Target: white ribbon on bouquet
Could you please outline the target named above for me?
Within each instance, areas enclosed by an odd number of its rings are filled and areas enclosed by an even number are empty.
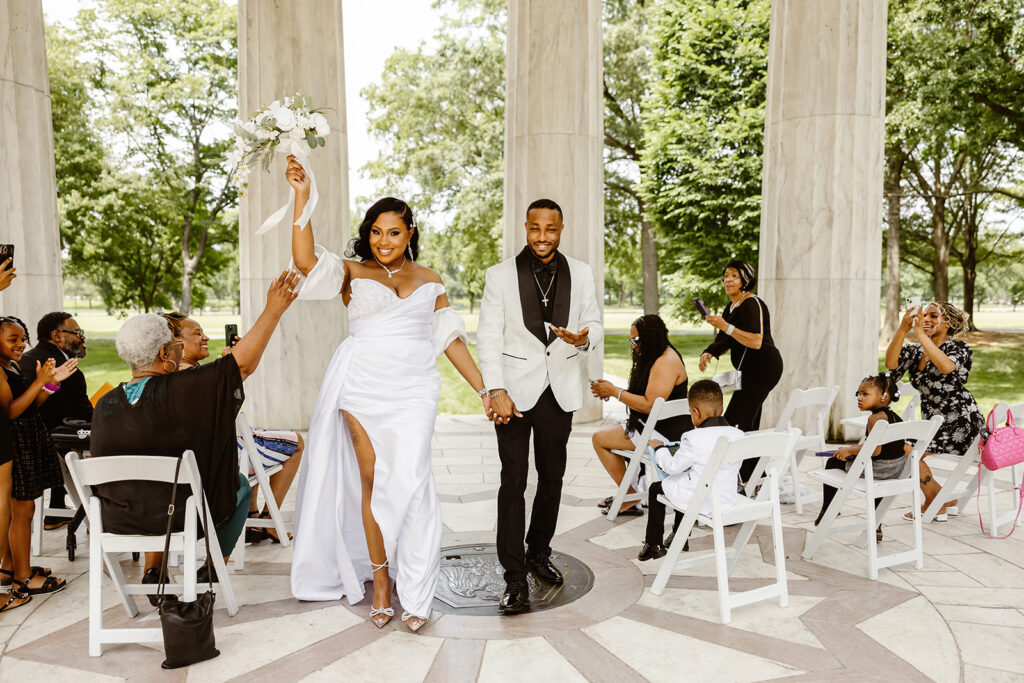
[[[318,190],[316,180],[310,162],[310,148],[304,138],[285,138],[282,135],[282,139],[274,151],[285,156],[294,155],[302,166],[310,181],[310,196],[300,216],[292,223],[302,229],[308,223],[318,203]],[[295,190],[289,184],[289,197],[287,203],[268,217],[257,231],[255,235],[262,235],[280,224],[289,216],[293,216],[296,198]]]

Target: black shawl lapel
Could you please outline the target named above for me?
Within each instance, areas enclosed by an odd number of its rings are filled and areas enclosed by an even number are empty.
[[[543,344],[547,345],[547,336],[530,263],[531,253],[527,245],[516,257],[516,265],[520,299],[524,324],[528,330],[536,336]]]
[[[552,315],[552,325],[563,328],[568,324],[571,300],[571,275],[569,265],[566,258],[558,251],[555,256],[557,260],[557,282]],[[558,337],[549,331],[548,344]],[[577,333],[578,330],[571,330]]]

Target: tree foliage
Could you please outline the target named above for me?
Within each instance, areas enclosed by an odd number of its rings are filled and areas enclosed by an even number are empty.
[[[664,241],[663,271],[672,273],[667,280],[678,315],[696,316],[689,297],[700,296],[713,307],[726,301],[717,280],[727,259],[739,258],[756,263],[760,220],[762,159],[770,9],[768,0],[666,0],[653,7],[652,26],[654,77],[644,113],[643,196],[648,200],[648,211]]]

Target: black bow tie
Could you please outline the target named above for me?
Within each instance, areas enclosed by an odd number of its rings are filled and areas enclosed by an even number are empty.
[[[555,257],[546,263],[534,258],[532,261],[532,271],[536,274],[546,273],[549,275],[554,276],[557,271],[557,263]]]

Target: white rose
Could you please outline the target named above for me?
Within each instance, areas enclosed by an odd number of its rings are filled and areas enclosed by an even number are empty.
[[[278,137],[278,132],[270,130],[264,128],[257,129],[255,134],[258,139],[263,141],[272,139]]]
[[[252,135],[256,135],[256,124],[252,121],[247,121],[242,124],[242,128],[248,133]]]
[[[281,108],[273,112],[273,115],[276,122],[276,127],[282,131],[286,132],[295,128],[296,122],[296,118],[294,113],[291,109]]]
[[[317,136],[323,137],[328,135],[331,129],[325,117],[321,113],[317,112],[312,115],[311,118],[312,123],[316,130]]]
[[[296,115],[296,127],[304,131],[314,127],[309,116],[300,113]]]
[[[299,141],[304,140],[305,134],[303,130],[300,126],[296,126],[286,133],[281,136],[290,140]]]

